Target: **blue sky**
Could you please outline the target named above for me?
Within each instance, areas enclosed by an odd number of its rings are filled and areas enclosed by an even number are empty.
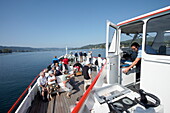
[[[16,46],[35,47],[39,48],[40,47],[65,47],[66,45],[69,47],[79,47],[90,44],[96,44],[105,42],[106,20],[110,20],[114,23],[116,23],[147,13],[170,5],[170,0],[0,0],[0,45],[5,46]]]

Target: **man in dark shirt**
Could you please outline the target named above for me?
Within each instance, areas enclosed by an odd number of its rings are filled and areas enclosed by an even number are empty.
[[[83,56],[83,61],[86,61],[87,59],[87,55],[86,51],[84,51]]]
[[[77,50],[74,55],[75,57],[75,62],[78,61],[78,55]]]
[[[91,84],[92,78],[92,74],[91,70],[89,66],[90,66],[90,63],[86,63],[86,64],[82,69],[82,73],[84,77],[84,91],[86,91],[86,86]]]

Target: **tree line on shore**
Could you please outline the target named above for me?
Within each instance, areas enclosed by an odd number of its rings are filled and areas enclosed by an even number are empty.
[[[0,53],[5,53],[20,52],[27,52],[42,51],[48,51],[57,50],[66,49],[64,48],[38,48],[24,47],[14,47],[0,46]],[[92,44],[84,46],[77,48],[68,48],[71,49],[105,49],[105,43],[101,43],[103,44],[93,44],[92,46]]]

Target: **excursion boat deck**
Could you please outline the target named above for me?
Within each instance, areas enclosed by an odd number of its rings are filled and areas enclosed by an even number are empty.
[[[46,101],[44,102],[41,97],[40,97],[38,93],[33,101],[31,106],[28,110],[27,113],[39,113],[37,112],[42,113],[70,113],[71,111],[70,112],[70,107],[71,105],[75,105],[77,97],[79,97],[83,95],[84,91],[84,83],[83,79],[84,80],[83,76],[77,76],[73,78],[70,81],[70,83],[74,88],[72,92],[71,98],[70,99],[66,98],[66,92],[61,93],[60,96],[54,95],[52,100],[50,101]],[[97,74],[96,71],[92,71],[92,78],[94,79]]]
[[[28,112],[29,113],[66,113],[70,112],[70,106],[75,104],[77,97],[83,96],[73,110],[72,113],[120,113],[124,112],[131,113],[169,113],[170,111],[168,108],[170,103],[169,98],[169,93],[167,88],[164,88],[169,85],[169,74],[170,54],[169,49],[170,51],[169,43],[163,40],[170,37],[170,29],[169,25],[170,21],[170,6],[169,6],[162,9],[145,14],[120,23],[116,25],[109,21],[107,21],[106,38],[106,55],[107,61],[97,75],[97,73],[93,71],[93,81],[85,93],[83,89],[83,76],[79,76],[71,80],[71,82],[75,89],[72,91],[71,99],[67,99],[65,93],[63,93],[59,96],[55,96],[54,99],[49,102],[43,102],[37,94],[37,82],[32,88],[30,87],[36,79],[36,77],[33,81],[14,104],[8,112],[10,113],[21,99],[24,94],[28,91],[28,93],[18,108],[15,112],[18,113]],[[133,66],[132,62],[129,64],[127,56],[132,58],[132,54],[122,48],[116,47],[120,45],[121,41],[120,39],[126,35],[127,35],[127,38],[133,36],[132,42],[142,36],[142,51],[140,79],[139,83],[137,78],[138,72],[135,66],[126,73],[123,72],[124,69],[121,63],[121,59],[123,59],[127,62],[123,62],[124,65],[128,64]],[[152,43],[152,47],[158,52],[156,54],[152,54],[146,51],[147,44]],[[112,41],[109,48],[109,37]],[[156,38],[150,42],[150,39],[154,36]],[[153,34],[153,32],[159,33],[155,36]],[[147,37],[148,33],[151,36]],[[166,42],[167,45],[162,45]],[[159,44],[160,48],[156,45]],[[109,35],[114,33],[114,35]]]

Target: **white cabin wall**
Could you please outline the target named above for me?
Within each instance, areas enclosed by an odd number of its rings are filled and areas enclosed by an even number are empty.
[[[143,89],[147,92],[151,93],[157,96],[161,101],[161,103],[164,107],[164,111],[167,111],[164,113],[170,113],[169,104],[170,106],[170,86],[170,63],[162,62],[149,60],[145,60],[145,58],[142,58],[142,62],[141,67],[142,65],[141,76],[141,82],[140,86],[142,90]]]
[[[140,85],[141,90],[142,89],[149,93],[151,93],[157,96],[161,101],[161,103],[164,107],[164,112],[166,113],[170,113],[170,109],[168,108],[170,104],[170,97],[169,99],[170,91],[170,86],[169,88],[170,82],[170,56],[156,55],[150,55],[145,53],[144,50],[146,29],[146,26],[148,19],[146,19],[144,20],[143,33],[142,51],[141,72]],[[161,35],[161,33],[157,33],[159,34],[160,37]]]

